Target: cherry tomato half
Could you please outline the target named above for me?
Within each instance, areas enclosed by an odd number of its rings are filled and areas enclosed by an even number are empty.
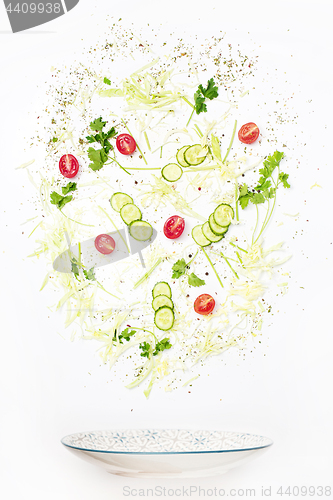
[[[95,246],[97,250],[101,253],[105,255],[110,254],[114,251],[115,247],[115,243],[114,239],[110,236],[106,234],[99,234],[95,239]]]
[[[213,297],[208,294],[203,294],[199,296],[195,299],[194,305],[194,309],[197,314],[206,315],[210,314],[213,310],[215,306],[215,301]]]
[[[72,178],[76,176],[78,172],[79,168],[79,164],[78,161],[75,156],[74,156],[70,154],[66,154],[61,157],[59,161],[59,168],[62,175],[67,178]]]
[[[127,134],[124,133],[117,136],[116,141],[116,146],[119,152],[124,155],[130,155],[135,151],[136,147],[136,143],[134,139],[131,135]]]
[[[185,226],[185,220],[181,217],[177,215],[175,215],[167,219],[167,220],[164,225],[164,233],[167,238],[171,239],[175,239],[179,237],[180,237],[184,230]]]
[[[258,126],[254,123],[253,122],[249,122],[249,123],[243,125],[238,132],[238,137],[241,142],[247,144],[251,144],[257,140],[259,136],[259,130]]]

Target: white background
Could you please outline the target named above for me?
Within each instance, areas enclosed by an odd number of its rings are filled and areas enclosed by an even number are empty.
[[[332,37],[331,32],[332,9],[330,0],[309,1],[305,0],[210,2],[169,0],[165,3],[129,0],[125,3],[102,0],[80,0],[79,5],[64,17],[25,33],[12,35],[4,8],[0,4],[1,174],[1,296],[0,378],[1,390],[0,430],[0,493],[5,499],[123,499],[122,487],[186,486],[193,485],[209,488],[256,488],[259,497],[263,486],[272,488],[272,498],[279,498],[275,493],[278,487],[332,485],[332,314],[332,225],[331,220],[332,144]],[[107,28],[107,16],[123,17],[140,25],[168,23],[181,32],[184,27],[192,32],[223,30],[234,40],[248,32],[271,62],[287,69],[302,88],[304,100],[300,99],[299,122],[306,146],[299,145],[300,167],[292,174],[293,188],[289,209],[291,213],[300,212],[300,223],[290,231],[293,260],[291,266],[292,283],[288,294],[279,300],[280,314],[275,314],[260,356],[248,357],[245,363],[236,357],[227,364],[213,364],[210,374],[200,378],[189,394],[186,389],[171,393],[156,392],[147,402],[140,391],[126,391],[105,369],[100,367],[91,345],[81,342],[70,343],[62,337],[62,323],[48,310],[49,296],[38,293],[45,271],[42,264],[35,264],[25,257],[32,249],[32,243],[23,236],[25,215],[19,207],[24,194],[22,173],[14,168],[31,158],[21,144],[33,129],[32,103],[38,102],[38,83],[48,78],[50,66],[59,63],[84,41],[93,41],[98,32]],[[116,427],[121,428],[154,427],[212,428],[258,433],[271,437],[276,443],[263,457],[221,477],[201,480],[137,480],[112,476],[77,459],[60,445],[60,437],[73,432]],[[305,110],[305,98],[312,100],[311,114]],[[321,184],[321,188],[310,189],[314,183]]]

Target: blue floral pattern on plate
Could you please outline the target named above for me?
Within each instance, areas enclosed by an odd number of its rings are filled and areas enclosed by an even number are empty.
[[[169,429],[163,430],[153,429],[151,430],[144,429],[140,430],[131,430],[97,431],[86,433],[78,433],[67,436],[62,439],[62,443],[66,446],[77,449],[90,451],[112,453],[140,453],[145,454],[158,453],[162,454],[171,453],[197,453],[241,451],[263,448],[271,445],[272,441],[268,438],[261,436],[242,433],[222,431]]]

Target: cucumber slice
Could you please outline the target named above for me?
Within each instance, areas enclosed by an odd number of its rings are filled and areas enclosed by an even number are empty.
[[[116,211],[119,213],[122,207],[127,204],[132,203],[133,203],[133,199],[128,195],[124,193],[119,192],[115,192],[112,196],[110,200],[111,207]]]
[[[178,165],[174,163],[170,163],[162,168],[161,173],[162,176],[166,181],[170,182],[174,182],[180,179],[183,173],[183,172],[182,168]]]
[[[120,215],[124,222],[128,225],[132,222],[135,221],[141,220],[142,216],[142,214],[140,210],[136,205],[132,203],[128,203],[122,207],[120,211]]]
[[[164,306],[160,308],[155,312],[154,322],[157,328],[161,330],[166,331],[171,329],[174,323],[174,314],[173,309],[169,308],[171,307]]]
[[[216,242],[220,241],[223,237],[223,235],[218,235],[214,234],[212,230],[211,231],[209,223],[208,221],[204,223],[202,227],[202,231],[205,237],[212,242]]]
[[[150,239],[153,233],[153,229],[152,227],[148,222],[140,220],[136,220],[132,222],[131,222],[129,226],[129,232],[132,237],[138,241],[146,241]]]
[[[224,227],[217,224],[216,223],[214,219],[214,214],[211,214],[209,217],[208,222],[211,230],[214,234],[219,235],[225,235],[223,234],[227,232],[229,226]]]
[[[211,244],[211,240],[207,239],[202,230],[202,225],[197,225],[199,226],[195,226],[192,230],[192,237],[196,243],[200,246],[204,247],[207,246]]]
[[[185,151],[191,146],[187,145],[185,146],[184,146],[177,151],[176,158],[179,164],[183,167],[188,167],[189,165],[185,160],[184,155]]]
[[[215,223],[221,226],[225,227],[230,225],[231,221],[234,217],[234,211],[232,207],[230,205],[222,203],[215,210],[213,214],[213,216]]]
[[[158,295],[153,299],[152,304],[154,311],[156,311],[162,307],[166,306],[172,309],[174,308],[174,305],[172,301],[168,296],[162,295]]]
[[[203,148],[200,144],[196,144],[194,145],[189,147],[185,150],[184,155],[184,159],[189,165],[194,166],[201,164],[205,159],[207,155],[207,152],[205,148]]]
[[[167,282],[159,282],[157,283],[156,283],[152,291],[153,298],[154,298],[160,295],[164,295],[170,298],[172,294],[170,286]]]

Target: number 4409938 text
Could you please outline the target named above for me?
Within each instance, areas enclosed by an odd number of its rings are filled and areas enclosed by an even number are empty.
[[[6,10],[10,13],[37,14],[37,13],[41,14],[45,13],[49,14],[53,13],[57,14],[61,13],[61,3],[30,3],[26,2],[21,4],[17,3],[16,5],[11,3],[7,6]]]

